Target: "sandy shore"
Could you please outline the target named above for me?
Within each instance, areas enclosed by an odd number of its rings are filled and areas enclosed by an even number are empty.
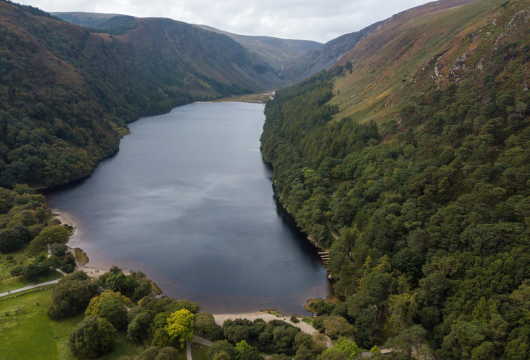
[[[85,272],[88,276],[96,278],[105,273],[109,271],[109,270],[95,268],[84,265],[77,264],[75,271],[81,271]],[[62,224],[66,224],[74,228],[74,233],[71,235],[74,236],[77,230],[75,222],[69,217],[67,213],[60,211],[56,209],[51,210],[55,216],[55,218],[59,220]],[[70,247],[67,242],[68,252],[75,256],[75,252],[74,248]],[[124,274],[128,275],[129,274],[124,271]]]
[[[254,313],[249,313],[227,314],[213,314],[216,324],[222,326],[224,321],[230,319],[244,318],[252,321],[258,319],[262,319],[267,322],[274,320],[281,320],[301,329],[304,332],[311,335],[317,331],[317,330],[310,325],[302,321],[298,323],[293,323],[289,317],[281,316],[283,317],[277,317],[276,315],[270,314],[267,312],[256,312]]]

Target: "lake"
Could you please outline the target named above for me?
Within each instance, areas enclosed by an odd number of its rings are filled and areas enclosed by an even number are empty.
[[[196,103],[174,109],[167,114],[143,118],[129,125],[131,134],[122,139],[119,153],[100,163],[90,178],[48,195],[50,207],[66,213],[76,223],[77,231],[68,245],[82,248],[91,260],[87,266],[106,269],[115,264],[127,271],[140,270],[159,285],[167,296],[198,302],[203,311],[215,313],[233,313],[272,309],[288,314],[307,314],[303,307],[308,298],[325,298],[329,291],[327,272],[314,247],[296,228],[273,196],[272,171],[262,160],[259,140],[265,119],[263,105],[242,103]]]

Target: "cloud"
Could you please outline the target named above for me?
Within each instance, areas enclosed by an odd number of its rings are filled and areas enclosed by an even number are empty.
[[[325,42],[344,34],[359,30],[376,22],[387,18],[406,9],[429,2],[425,0],[274,0],[155,0],[150,1],[140,0],[21,0],[22,3],[38,7],[48,12],[69,12],[76,11],[123,14],[141,17],[164,17],[191,23],[208,25],[223,30],[244,35],[263,35],[295,39],[304,39]]]

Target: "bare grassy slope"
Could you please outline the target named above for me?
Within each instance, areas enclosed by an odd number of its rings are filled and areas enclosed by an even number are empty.
[[[443,86],[452,83],[460,83],[467,77],[483,78],[486,74],[482,65],[484,58],[493,58],[495,50],[527,35],[523,34],[528,25],[528,16],[529,2],[523,0],[510,2],[510,6],[505,9],[501,0],[483,0],[479,1],[459,0],[446,0],[437,3],[429,4],[399,14],[388,20],[384,26],[361,42],[341,59],[334,67],[342,66],[348,61],[353,62],[353,73],[344,72],[342,77],[336,81],[334,91],[336,95],[330,103],[339,105],[340,112],[334,118],[341,118],[347,116],[363,121],[378,120],[395,116],[404,99],[414,93],[419,94],[433,87]],[[516,71],[505,81],[504,86],[524,87],[524,78],[528,76],[527,69],[523,67],[522,72]]]

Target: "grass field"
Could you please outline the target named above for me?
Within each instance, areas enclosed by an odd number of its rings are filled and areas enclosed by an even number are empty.
[[[195,360],[207,360],[206,353],[206,349],[207,351],[209,347],[198,343],[192,343],[191,345],[192,359]]]
[[[71,353],[67,345],[69,334],[83,318],[82,314],[72,318],[60,321],[51,321],[45,313],[51,304],[52,287],[45,290],[35,290],[31,293],[27,292],[5,299],[0,299],[0,356],[0,360],[24,360],[28,359],[57,360],[65,360],[76,359]],[[124,333],[120,333],[116,342],[113,352],[101,358],[103,360],[114,360],[121,356],[138,354],[143,350],[143,346],[138,346],[127,342]],[[18,307],[25,312],[15,314]],[[4,316],[6,312],[10,313],[9,317]]]
[[[31,282],[27,280],[21,280],[17,277],[11,276],[11,270],[18,265],[27,265],[33,262],[35,257],[41,255],[47,255],[47,250],[44,250],[36,254],[30,252],[28,243],[19,250],[6,254],[0,253],[0,293],[11,290],[23,287]],[[46,277],[47,280],[41,280],[41,282],[52,280],[54,276],[59,278],[61,274],[55,273]]]

